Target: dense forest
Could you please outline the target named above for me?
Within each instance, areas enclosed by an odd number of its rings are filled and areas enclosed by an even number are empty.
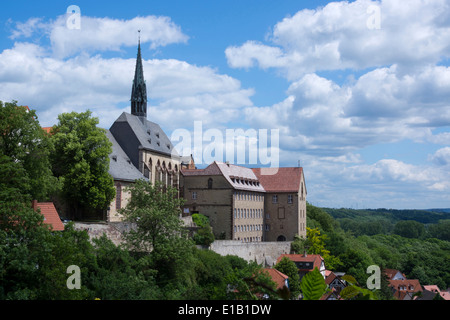
[[[365,283],[367,276],[365,268],[370,265],[378,265],[382,268],[398,269],[410,279],[419,279],[421,285],[427,285],[434,284],[443,289],[450,287],[450,213],[446,210],[435,210],[431,211],[414,210],[370,209],[365,210],[320,208],[307,204],[307,211],[308,227],[319,229],[322,234],[326,236],[325,245],[332,255],[336,257],[341,261],[341,265],[336,266],[335,270],[346,272],[353,275],[361,283]]]

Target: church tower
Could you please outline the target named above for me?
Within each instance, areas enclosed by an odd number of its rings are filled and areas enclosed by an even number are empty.
[[[143,123],[147,119],[147,101],[146,84],[144,79],[142,62],[140,44],[140,38],[139,36],[138,50],[135,69],[135,73],[132,87],[131,100],[131,114],[139,117]]]

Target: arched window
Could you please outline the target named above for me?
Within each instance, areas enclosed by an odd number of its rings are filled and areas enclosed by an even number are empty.
[[[286,237],[284,235],[280,235],[277,237],[277,241],[281,242],[286,241]]]

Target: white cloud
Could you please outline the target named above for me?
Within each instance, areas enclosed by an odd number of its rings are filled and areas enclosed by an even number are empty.
[[[333,2],[314,10],[301,10],[291,17],[287,17],[275,25],[269,37],[271,44],[265,44],[250,40],[240,46],[229,47],[226,51],[229,66],[237,68],[248,68],[256,65],[265,69],[271,67],[280,69],[289,80],[299,79],[306,73],[324,70],[361,69],[396,64],[407,67],[419,64],[437,63],[443,57],[450,57],[449,41],[450,37],[450,4],[444,0],[424,2],[419,0],[404,2],[393,0],[376,1],[358,0],[353,2]],[[379,13],[380,29],[368,27],[374,15]],[[374,7],[380,10],[371,11]]]
[[[43,33],[48,36],[51,42],[53,55],[58,58],[65,58],[82,52],[93,53],[99,51],[118,51],[125,46],[135,46],[137,43],[137,31],[141,29],[141,44],[149,43],[151,48],[154,48],[174,43],[186,43],[189,37],[180,30],[182,29],[168,17],[160,16],[152,16],[138,17],[128,20],[91,17],[81,14],[80,19],[80,28],[68,28],[66,22],[70,15],[69,14],[57,17],[54,21],[44,21],[40,18],[30,18],[25,23],[17,22],[16,27],[12,32],[11,38],[16,40],[23,37],[27,38],[36,34]]]
[[[185,43],[188,38],[170,18],[153,16],[138,17],[127,20],[89,17],[81,13],[80,29],[69,29],[66,25],[67,15],[57,17],[54,21],[45,21],[41,18],[30,18],[25,23],[17,22],[9,37],[16,40],[15,46],[0,53],[0,99],[6,101],[16,100],[37,110],[41,125],[50,126],[56,123],[56,116],[62,112],[91,110],[99,118],[101,127],[109,127],[122,111],[128,111],[131,88],[135,65],[135,55],[130,59],[101,57],[100,53],[120,50],[124,47],[137,47],[137,29],[141,30],[141,45],[148,44],[153,48],[174,43]],[[156,59],[146,59],[144,55],[143,62],[149,100],[149,119],[159,123],[168,130],[183,127],[190,127],[199,116],[207,126],[219,126],[239,118],[240,114],[239,108],[253,106],[250,98],[255,91],[248,89],[242,89],[241,82],[210,67],[195,66],[186,62],[173,59],[160,60]],[[35,40],[43,38],[50,39],[50,44]],[[35,43],[20,42],[25,39]]]
[[[450,147],[445,147],[436,151],[430,158],[431,161],[440,166],[446,166],[450,165]]]

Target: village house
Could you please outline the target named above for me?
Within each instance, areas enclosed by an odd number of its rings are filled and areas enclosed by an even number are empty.
[[[309,272],[310,272],[317,268],[325,280],[326,277],[326,271],[324,260],[321,255],[313,254],[309,254],[303,253],[305,254],[283,254],[278,257],[277,262],[278,263],[285,257],[289,259],[294,262],[298,269],[298,274],[299,272],[300,279]]]
[[[334,272],[326,269],[325,274],[325,281],[328,286],[335,294],[335,295],[339,295],[342,290],[347,286],[345,281],[340,278],[343,274],[343,273]]]
[[[404,279],[400,280],[388,280],[389,282],[389,286],[392,290],[393,294],[394,297],[399,300],[412,300],[414,295],[415,294],[419,292],[421,293],[423,291],[422,287],[417,279]]]

